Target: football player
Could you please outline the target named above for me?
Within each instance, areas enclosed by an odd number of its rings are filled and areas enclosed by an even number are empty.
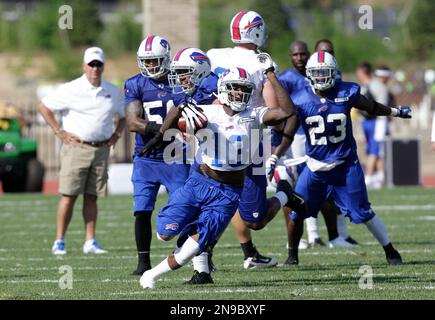
[[[347,224],[345,217],[341,213],[340,211],[332,201],[329,201],[331,208],[336,211],[337,228],[339,233],[340,237],[346,240],[346,242],[356,245],[359,243],[349,235]],[[321,51],[325,51],[334,56],[334,47],[332,42],[328,39],[321,39],[316,42],[314,49],[315,52]],[[336,72],[336,79],[342,80],[342,75],[337,65]],[[325,216],[325,219],[329,219],[331,217],[331,221],[333,216],[329,216]]]
[[[211,61],[213,71],[217,74],[231,67],[239,66],[247,70],[251,75],[256,89],[253,94],[252,101],[252,107],[260,106],[277,107],[277,100],[274,88],[262,72],[257,57],[259,53],[259,48],[264,45],[266,38],[266,26],[262,17],[257,12],[245,10],[236,14],[231,21],[230,27],[231,39],[235,47],[229,48],[210,49],[207,53]],[[277,266],[277,258],[272,258],[261,255],[253,244],[250,229],[259,230],[278,213],[280,207],[279,203],[275,197],[267,199],[267,180],[264,174],[252,174],[257,168],[264,166],[261,164],[248,166],[243,192],[240,198],[240,205],[237,212],[231,221],[244,254],[244,261],[243,265],[245,269],[252,269]]]
[[[165,164],[163,157],[164,145],[152,154],[142,154],[142,150],[147,142],[153,137],[160,127],[167,114],[167,110],[179,103],[183,98],[182,94],[173,94],[172,89],[169,84],[168,78],[170,63],[170,45],[166,39],[156,35],[152,35],[145,38],[141,43],[137,52],[137,61],[140,73],[129,79],[125,83],[125,104],[127,125],[130,132],[135,132],[135,146],[133,158],[133,171],[131,179],[134,191],[135,236],[138,258],[138,265],[132,275],[141,275],[147,270],[151,268],[150,257],[150,247],[152,235],[151,217],[160,185],[164,185],[170,196],[177,189],[183,185],[188,176],[190,165],[184,164],[181,158],[179,163]]]
[[[292,97],[307,86],[309,86],[309,81],[306,77],[306,65],[310,56],[306,42],[298,40],[293,42],[290,46],[290,57],[295,70],[290,69],[285,71],[280,74],[279,78],[283,86]],[[321,211],[324,217],[327,228],[329,240],[328,247],[347,247],[352,245],[343,238],[339,237],[337,229],[337,218],[335,204],[331,201],[327,201],[322,206]],[[318,225],[318,221],[315,217],[310,217],[305,220],[306,222],[308,234],[308,246],[312,247],[325,245],[320,238]],[[293,158],[303,157],[306,154],[305,149],[306,138],[301,125],[299,126],[291,146],[291,151]],[[274,151],[271,157],[268,161],[271,165],[271,171],[282,154],[281,148],[291,142],[287,137],[283,136],[284,143],[281,142],[279,136],[285,135],[285,131],[281,133],[274,130],[274,144],[282,143]],[[288,227],[290,209],[284,208],[284,215]],[[305,165],[304,163],[298,166],[298,173],[300,173]],[[289,259],[284,264],[295,260]],[[301,242],[298,247],[301,248]],[[288,237],[292,236],[288,233]]]
[[[275,125],[292,116],[294,111],[292,103],[276,77],[270,56],[263,54],[263,66],[259,69],[265,73],[277,94],[278,107],[273,110],[265,107],[252,108],[251,103],[255,89],[255,84],[251,79],[248,71],[242,68],[232,68],[223,74],[219,80],[218,87],[219,104],[200,106],[208,120],[206,128],[197,132],[200,148],[190,175],[184,186],[177,191],[159,213],[157,221],[158,236],[162,240],[168,241],[180,233],[176,250],[158,265],[142,275],[140,283],[143,288],[153,288],[158,277],[183,266],[195,256],[205,251],[207,247],[214,244],[228,225],[239,204],[247,168],[253,158],[240,156],[251,149],[253,144],[257,149],[261,141],[253,139],[252,130],[259,130],[268,125]],[[211,143],[207,138],[203,140],[208,134],[215,137],[220,137],[219,143],[212,141],[212,146],[206,146]],[[281,192],[278,198],[283,206],[288,200],[286,193]],[[180,116],[182,110],[178,108]]]
[[[327,198],[331,196],[343,214],[356,224],[364,223],[383,248],[388,264],[402,264],[402,258],[390,241],[383,222],[372,209],[368,199],[364,176],[357,156],[356,143],[353,136],[350,113],[352,106],[378,116],[393,116],[408,119],[412,110],[408,107],[391,108],[375,101],[370,101],[360,94],[360,88],[357,84],[336,79],[337,64],[334,57],[326,52],[320,51],[313,54],[307,62],[306,71],[311,87],[306,87],[293,97],[299,121],[303,127],[307,140],[307,165],[302,172],[296,184],[295,191],[302,195],[306,202],[306,211],[303,215],[292,212],[289,226],[292,233],[290,244],[291,250],[289,258],[294,260],[293,264],[298,264],[298,244],[302,234],[303,219],[312,216],[316,216],[320,208]],[[295,132],[297,127],[295,125],[292,132]]]

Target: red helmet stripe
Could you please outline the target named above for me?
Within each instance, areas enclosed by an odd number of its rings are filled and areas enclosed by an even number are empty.
[[[241,68],[237,68],[239,72],[240,77],[245,79],[246,78],[247,78],[246,72],[245,70]]]
[[[325,59],[324,55],[324,51],[319,51],[318,54],[318,62],[320,63],[324,63],[324,57]]]
[[[151,51],[152,49],[152,42],[155,36],[153,35],[154,36],[149,36],[147,39],[146,44],[145,51]]]
[[[187,48],[183,48],[185,49],[180,50],[176,55],[174,58],[174,61],[178,61],[180,56]]]
[[[233,39],[236,40],[240,40],[241,38],[239,26],[240,22],[242,18],[248,11],[249,10],[244,10],[238,14],[234,20],[232,27],[232,31]]]

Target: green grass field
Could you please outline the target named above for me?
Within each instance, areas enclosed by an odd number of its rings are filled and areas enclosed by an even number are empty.
[[[280,263],[279,267],[263,270],[245,271],[242,267],[242,252],[231,227],[227,229],[215,251],[214,261],[218,269],[213,276],[216,284],[203,286],[186,286],[181,283],[191,276],[192,270],[189,265],[164,277],[153,291],[145,291],[139,285],[139,278],[129,275],[136,265],[134,234],[134,220],[131,213],[132,201],[131,196],[110,196],[99,201],[100,214],[97,229],[98,240],[110,253],[100,256],[86,256],[81,251],[84,235],[81,213],[81,198],[77,204],[73,219],[66,237],[68,254],[62,258],[56,258],[51,253],[51,247],[55,232],[55,213],[58,197],[34,195],[0,195],[0,299],[181,299],[185,300],[204,299],[425,299],[435,299],[435,189],[402,188],[370,192],[370,199],[375,210],[384,220],[393,242],[401,253],[405,263],[401,266],[387,266],[382,248],[374,240],[364,225],[350,225],[350,234],[362,244],[352,249],[309,249],[300,251],[300,266],[283,268],[282,263],[287,257],[285,228],[282,213],[263,230],[254,233],[254,241],[262,254],[278,257]],[[152,249],[152,261],[154,265],[161,261],[175,246],[174,242],[162,243],[153,236]],[[361,274],[358,269],[364,265],[372,266],[373,274],[373,289],[360,289],[358,285]],[[73,273],[73,289],[63,289],[59,288],[59,279],[64,275],[58,271],[62,265],[71,266]],[[321,217],[322,239],[327,240],[324,224]],[[160,208],[165,203],[166,197],[160,197],[156,207]]]

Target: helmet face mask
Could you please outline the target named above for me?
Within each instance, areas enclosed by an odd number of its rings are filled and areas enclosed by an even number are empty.
[[[170,86],[172,87],[174,93],[183,92],[191,96],[203,79],[211,73],[211,64],[209,59],[203,51],[197,48],[186,48],[179,51],[175,56],[170,66],[170,73],[168,77]]]
[[[335,84],[337,65],[335,60],[333,56],[327,52],[320,51],[313,54],[308,61],[306,67],[306,74],[310,81],[311,86],[315,89],[320,91],[324,91],[332,88]]]
[[[250,77],[244,69],[238,68],[234,68],[236,69],[231,69],[224,73],[219,80],[218,85],[218,95],[220,102],[230,107],[234,112],[240,112],[246,109],[250,105],[255,86]],[[242,75],[240,74],[239,70],[243,70]]]
[[[149,36],[142,41],[137,52],[137,62],[140,69],[142,75],[153,79],[157,79],[163,76],[169,72],[170,58],[170,46],[168,42],[164,39],[158,36]]]

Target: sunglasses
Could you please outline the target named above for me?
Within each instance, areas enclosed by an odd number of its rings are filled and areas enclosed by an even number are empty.
[[[93,61],[91,62],[87,65],[91,67],[91,68],[95,67],[100,68],[103,66],[103,63],[98,61]]]

